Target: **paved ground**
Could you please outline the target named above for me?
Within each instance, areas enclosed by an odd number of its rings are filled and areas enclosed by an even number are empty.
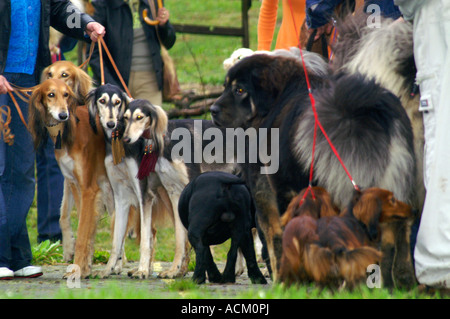
[[[44,275],[38,278],[30,279],[17,279],[0,281],[0,299],[5,298],[16,298],[39,299],[65,298],[65,295],[73,293],[76,299],[77,293],[83,294],[87,292],[97,298],[108,297],[108,288],[120,286],[118,290],[123,291],[125,295],[117,298],[127,298],[126,292],[138,294],[140,290],[148,292],[155,298],[173,298],[185,294],[184,290],[169,289],[173,284],[173,280],[170,280],[157,278],[157,274],[163,269],[167,269],[171,263],[156,262],[154,265],[154,273],[150,279],[140,280],[129,278],[127,275],[128,269],[137,268],[137,263],[128,263],[121,275],[115,275],[110,278],[104,279],[88,279],[79,281],[79,289],[76,282],[61,278],[66,273],[68,265],[43,266]],[[201,286],[202,291],[209,293],[218,298],[222,298],[227,297],[231,298],[238,293],[246,290],[255,288],[256,286],[252,285],[246,274],[236,278],[236,283],[223,285],[219,284],[206,284]],[[259,288],[267,289],[272,285],[258,285]],[[102,269],[103,265],[96,265],[93,271]],[[183,278],[188,279],[193,275],[191,271]],[[219,269],[223,269],[223,265],[218,264]]]

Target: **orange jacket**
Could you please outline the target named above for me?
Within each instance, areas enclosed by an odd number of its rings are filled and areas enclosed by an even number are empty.
[[[278,34],[275,49],[287,49],[293,46],[298,46],[300,33],[300,29],[305,19],[306,0],[282,0],[282,10],[283,8],[282,22]],[[272,43],[277,17],[278,4],[279,0],[263,0],[260,9],[258,24],[258,50],[271,50]],[[290,2],[292,6],[292,13],[291,10]]]

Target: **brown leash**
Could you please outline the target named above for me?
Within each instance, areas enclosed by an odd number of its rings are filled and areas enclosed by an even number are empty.
[[[104,69],[102,55],[102,47],[103,47],[121,83],[129,97],[132,99],[132,98],[131,94],[116,65],[103,39],[103,37],[99,37],[98,42],[100,58],[101,79],[102,85],[105,84],[104,81]]]

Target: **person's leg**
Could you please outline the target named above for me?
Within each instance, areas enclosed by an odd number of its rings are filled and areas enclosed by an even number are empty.
[[[14,271],[30,265],[32,257],[31,250],[26,223],[26,218],[34,197],[35,184],[34,171],[35,154],[32,139],[28,131],[22,122],[13,104],[8,95],[2,98],[2,102],[10,106],[11,110],[11,121],[10,126],[11,130],[14,135],[14,143],[12,146],[6,145],[2,140],[2,147],[0,147],[0,157],[4,163],[4,167],[0,174],[0,182],[3,199],[2,209],[6,212],[6,218],[9,234],[5,234],[6,229],[2,226],[0,237],[8,237],[5,242],[2,241],[1,246],[5,245],[5,249],[9,260],[9,268]],[[30,87],[36,84],[34,75],[21,75],[3,74],[10,82],[23,87]],[[18,99],[17,100],[24,117],[27,121],[28,109],[28,104]]]
[[[450,173],[448,166],[450,159],[450,150],[447,145],[450,137],[450,127],[447,122],[450,117],[450,92],[448,88],[450,84],[450,76],[447,71],[450,67],[450,50],[448,50],[450,43],[450,2],[439,0],[430,0],[423,4],[414,17],[414,51],[418,72],[417,79],[419,83],[421,92],[421,102],[430,104],[434,107],[424,114],[425,144],[424,178],[427,191],[424,207],[421,218],[414,255],[416,274],[419,283],[434,286],[450,286],[450,191],[449,187]]]
[[[0,182],[0,244],[0,268],[4,267],[9,268],[11,259],[11,249],[10,236],[6,211],[5,202],[3,195],[2,187]],[[0,179],[5,169],[6,162],[5,155],[5,149],[6,145],[3,140],[0,140]],[[7,94],[3,95],[0,95],[0,106],[8,104]]]
[[[59,223],[60,209],[63,193],[63,187],[64,179],[54,155],[54,144],[49,137],[47,143],[39,148],[36,153],[37,199],[37,215],[38,237],[38,243],[47,240],[56,241],[62,239],[61,231]]]
[[[162,91],[159,90],[154,72],[141,71],[139,72],[132,71],[130,75],[129,88],[131,94],[134,99],[145,99],[149,101],[155,105],[162,106]]]

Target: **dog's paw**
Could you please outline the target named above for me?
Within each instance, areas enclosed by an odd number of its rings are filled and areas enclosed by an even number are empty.
[[[137,270],[132,271],[134,270],[128,272],[128,276],[132,278],[141,279],[145,279],[149,278],[149,271],[141,270]]]
[[[170,279],[178,278],[183,277],[186,273],[187,272],[179,268],[175,268],[177,269],[171,269],[164,271],[160,272],[158,275],[159,278]]]

